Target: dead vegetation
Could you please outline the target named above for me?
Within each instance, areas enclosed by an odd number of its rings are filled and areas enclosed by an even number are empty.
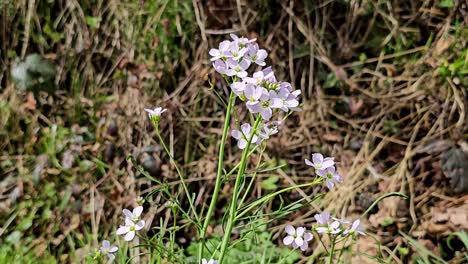
[[[295,114],[270,145],[264,159],[272,164],[285,163],[289,166],[275,172],[280,179],[278,184],[283,186],[308,182],[310,173],[303,164],[303,159],[313,152],[319,151],[336,156],[346,183],[309,208],[294,215],[294,221],[307,225],[315,212],[325,209],[334,211],[341,217],[361,214],[381,194],[396,191],[409,195],[409,200],[387,199],[371,214],[365,226],[382,242],[383,251],[389,262],[406,263],[417,256],[417,249],[405,256],[398,249],[410,246],[398,231],[409,235],[431,250],[446,245],[446,237],[456,231],[468,229],[467,200],[467,130],[466,121],[468,74],[466,1],[288,1],[257,0],[164,1],[158,4],[147,1],[98,1],[94,5],[90,1],[6,1],[1,3],[1,38],[0,164],[2,179],[0,186],[0,240],[13,244],[19,240],[39,256],[48,252],[64,261],[78,260],[117,220],[119,211],[140,195],[149,193],[154,187],[132,167],[126,158],[131,153],[148,172],[174,186],[178,178],[154,137],[143,108],[159,104],[169,110],[161,125],[171,149],[189,176],[190,188],[198,193],[197,206],[205,206],[214,183],[217,141],[221,133],[224,106],[209,87],[209,79],[220,95],[227,95],[227,88],[222,80],[217,78],[208,62],[208,49],[231,32],[257,37],[260,45],[269,51],[271,60],[280,79],[287,80],[302,91],[303,112]],[[22,60],[31,53],[38,53],[56,64],[57,75],[49,85],[55,91],[19,90],[10,77],[10,68],[16,59]],[[148,222],[163,216],[165,225],[171,224],[163,196],[154,196]],[[290,193],[285,199],[307,198],[319,190],[311,189]],[[226,161],[231,165],[240,158],[237,149],[229,146]],[[272,175],[266,173],[258,177],[255,195],[265,193],[261,182]],[[457,263],[462,259],[447,249],[444,259]],[[193,234],[188,232],[181,244],[188,245]],[[226,187],[222,192],[228,200],[230,190]],[[222,216],[221,206],[216,215]]]

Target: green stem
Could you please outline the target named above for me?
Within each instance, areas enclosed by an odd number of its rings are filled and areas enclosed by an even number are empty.
[[[336,237],[335,237],[330,241],[332,241],[331,246],[329,258],[329,264],[332,264],[333,262],[334,246],[335,248]]]
[[[199,218],[194,206],[192,198],[185,182],[184,176],[183,175],[175,160],[171,154],[160,134],[159,128],[158,124],[154,124],[156,129],[156,133],[163,147],[170,159],[170,160],[176,169],[177,172],[179,176],[184,190],[190,205],[192,211],[198,224],[199,222]]]
[[[344,250],[346,246],[346,243],[348,239],[350,236],[347,236],[345,240],[344,241],[343,245],[340,251],[340,253],[338,257],[337,263],[340,263],[341,258]]]
[[[246,167],[247,160],[250,147],[253,137],[255,134],[262,119],[260,115],[258,115],[253,128],[252,129],[251,133],[246,146],[242,154],[240,165],[236,179],[233,194],[229,212],[228,222],[227,223],[221,246],[220,255],[218,263],[222,264],[227,248],[236,217],[238,193],[242,178],[245,171]]]
[[[207,229],[212,215],[217,202],[218,197],[222,181],[224,154],[225,143],[227,138],[229,125],[230,125],[231,110],[233,106],[235,99],[235,93],[231,92],[227,108],[226,115],[224,123],[223,132],[219,148],[218,165],[215,186],[212,196],[211,200],[200,234],[201,243],[198,254],[199,261],[201,261],[203,254],[205,244],[206,234]]]
[[[247,196],[250,191],[255,180],[256,176],[261,164],[262,160],[263,153],[265,148],[262,148],[260,152],[259,159],[255,170],[252,176],[249,184],[247,188],[245,189],[244,194],[240,201],[239,202],[239,207],[241,207],[247,197]]]

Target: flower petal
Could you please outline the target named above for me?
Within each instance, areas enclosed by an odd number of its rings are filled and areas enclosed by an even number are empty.
[[[313,238],[313,237],[312,233],[308,232],[307,231],[304,235],[304,239],[306,242],[312,240]]]
[[[318,165],[316,164],[321,164],[323,161],[323,155],[319,153],[315,153],[313,154],[312,155],[312,159],[314,163],[314,164]]]
[[[145,225],[145,221],[143,220],[139,220],[141,221],[137,221],[139,222],[135,224],[135,230],[138,230],[136,231],[143,229]]]
[[[286,236],[285,238],[284,236],[283,243],[286,245],[290,245],[294,240],[293,236]]]
[[[103,247],[105,248],[109,248],[110,246],[110,242],[108,240],[104,240],[102,243]]]
[[[114,246],[111,246],[109,250],[109,252],[113,253],[117,251],[118,251],[118,247]]]
[[[128,218],[133,218],[133,215],[131,211],[127,209],[123,209],[123,211],[124,215]]]
[[[303,237],[298,237],[300,236],[296,237],[294,240],[294,244],[295,242],[298,246],[302,246],[304,242],[305,241],[301,238]]]
[[[139,217],[143,211],[143,206],[139,206],[133,209],[133,215]]]
[[[290,235],[294,235],[296,231],[294,227],[291,225],[286,225],[285,228],[286,233]]]
[[[302,237],[305,231],[305,228],[303,227],[298,227],[296,230],[296,232],[297,236],[301,236]]]
[[[132,241],[134,239],[135,235],[135,231],[131,231],[127,233],[124,238],[126,241]]]
[[[129,232],[129,227],[127,226],[121,226],[117,229],[116,233],[117,235],[121,235]]]

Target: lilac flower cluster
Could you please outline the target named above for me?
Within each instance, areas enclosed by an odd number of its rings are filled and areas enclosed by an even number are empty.
[[[252,134],[252,144],[260,145],[262,141],[271,138],[269,137],[279,132],[279,128],[280,122],[275,120],[274,122],[266,123],[261,124],[257,131],[253,131],[253,129],[249,123],[245,123],[241,126],[241,130],[236,129],[232,130],[231,134],[237,141],[237,145],[240,149],[244,149],[247,145],[247,142]]]
[[[267,67],[259,70],[250,75],[248,71],[251,66],[256,65],[260,67],[266,66],[265,61],[268,55],[264,49],[260,49],[255,39],[249,39],[231,34],[232,41],[228,40],[222,41],[219,45],[218,49],[211,49],[209,53],[211,55],[214,69],[219,73],[226,77],[230,77],[229,83],[232,91],[237,97],[245,103],[247,109],[253,114],[259,114],[265,122],[272,118],[275,108],[285,112],[294,111],[300,111],[299,104],[299,100],[300,90],[293,90],[291,84],[287,82],[282,82],[277,80],[271,67]],[[247,123],[242,125],[240,130],[233,130],[232,135],[238,142],[237,144],[240,149],[244,149],[251,133],[255,133],[252,139],[252,144],[260,144],[262,140],[268,139],[272,135],[278,132],[277,126],[274,122],[262,125],[260,131],[254,131],[251,125]]]
[[[141,220],[140,217],[143,211],[143,207],[142,206],[138,206],[131,211],[127,209],[124,209],[123,212],[125,216],[125,225],[122,225],[117,229],[116,234],[119,235],[125,235],[124,239],[127,241],[132,241],[136,235],[136,231],[138,231],[144,228],[145,224],[145,220]]]
[[[342,177],[336,172],[334,158],[330,157],[324,158],[322,154],[318,153],[314,153],[312,156],[312,161],[305,159],[305,164],[314,168],[317,175],[325,179],[326,186],[331,189],[337,184],[342,182]]]
[[[321,214],[315,214],[314,217],[317,222],[309,232],[305,227],[301,227],[295,228],[290,225],[286,225],[285,230],[287,234],[282,241],[286,245],[291,245],[294,249],[299,248],[303,251],[307,250],[308,246],[308,242],[313,239],[313,235],[310,231],[314,231],[320,234],[325,234],[333,236],[341,235],[342,237],[351,236],[355,237],[356,234],[365,235],[364,229],[360,224],[360,220],[358,219],[351,224],[351,222],[346,220],[341,220],[330,216],[330,212],[324,212]]]
[[[331,217],[329,212],[324,212],[321,214],[315,214],[314,217],[316,219],[317,223],[312,229],[316,231],[316,232],[320,234],[339,235],[345,236],[350,235],[360,234],[365,236],[364,229],[360,224],[360,220],[358,219],[351,224],[351,222],[345,219],[340,219],[333,217]]]

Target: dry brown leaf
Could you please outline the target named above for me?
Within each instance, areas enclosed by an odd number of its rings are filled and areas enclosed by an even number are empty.
[[[448,35],[444,37],[441,37],[437,42],[435,46],[434,54],[437,56],[441,55],[445,50],[446,50],[454,43],[455,39],[453,35]]]

